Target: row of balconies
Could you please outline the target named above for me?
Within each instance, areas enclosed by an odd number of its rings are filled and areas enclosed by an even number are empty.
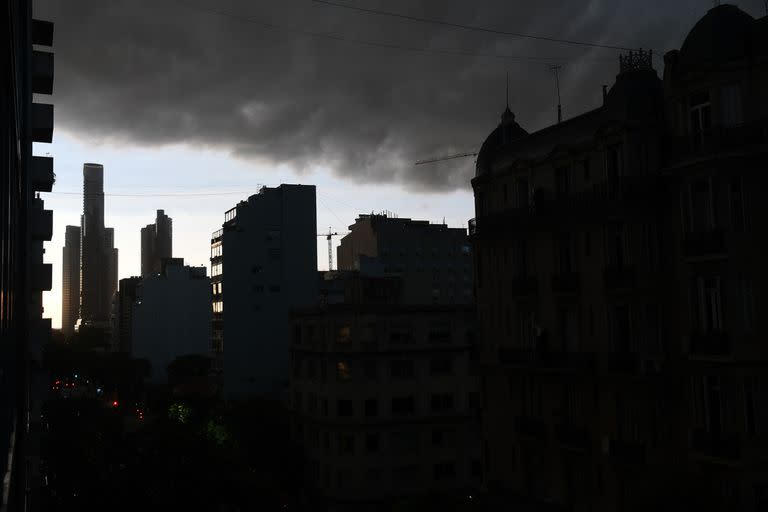
[[[645,354],[634,352],[582,352],[528,348],[499,347],[498,352],[498,361],[501,365],[522,368],[536,368],[570,370],[577,370],[590,373],[616,373],[638,375],[659,375],[663,373],[664,361],[663,355]],[[719,331],[695,332],[690,333],[687,353],[690,358],[707,357],[727,357],[732,355],[732,345],[727,332]]]
[[[588,452],[593,449],[593,435],[589,428],[567,423],[556,423],[551,428],[544,419],[530,416],[516,416],[514,420],[514,432],[522,439],[544,442],[551,438],[561,449]],[[690,451],[697,455],[724,461],[732,461],[740,459],[742,455],[742,444],[739,435],[709,432],[704,429],[697,428],[690,431]],[[648,444],[641,440],[616,439],[607,437],[603,439],[601,449],[604,454],[624,463],[637,464],[646,464]]]
[[[612,266],[603,269],[603,283],[605,290],[614,291],[625,289],[634,289],[637,285],[637,273],[635,267],[630,265]],[[581,289],[581,274],[576,272],[552,275],[551,282],[551,290],[558,294],[577,294]],[[536,295],[539,291],[539,279],[535,276],[514,278],[507,289],[512,296],[522,297]]]
[[[734,151],[747,152],[768,144],[768,122],[764,120],[759,120],[754,122],[742,124],[737,126],[719,126],[711,127],[705,132],[693,134],[687,134],[680,136],[667,136],[664,142],[664,151],[668,165],[680,164],[686,161],[720,155]]]

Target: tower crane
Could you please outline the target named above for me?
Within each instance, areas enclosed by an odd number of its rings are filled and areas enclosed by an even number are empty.
[[[343,236],[345,233],[332,232],[332,228],[329,227],[328,233],[320,233],[316,235],[319,237],[326,237],[328,244],[328,254],[329,270],[333,270],[333,258],[332,241],[332,237],[337,236]]]
[[[416,161],[414,165],[419,165],[455,159],[473,156],[477,156],[478,152],[465,152],[456,154],[444,156],[425,159]]]

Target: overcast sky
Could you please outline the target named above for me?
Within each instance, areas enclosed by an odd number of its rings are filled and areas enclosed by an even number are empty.
[[[505,75],[510,73],[509,102],[520,124],[530,131],[549,125],[556,119],[556,92],[550,65],[560,64],[564,116],[570,117],[600,105],[601,85],[612,83],[618,70],[618,50],[570,45],[446,27],[360,12],[305,0],[35,0],[35,16],[55,22],[55,129],[53,145],[36,145],[36,152],[54,155],[57,178],[54,194],[45,194],[47,207],[54,209],[55,239],[47,245],[47,261],[54,263],[54,290],[45,296],[46,313],[60,323],[61,249],[65,224],[78,224],[83,161],[96,161],[105,165],[105,185],[107,196],[107,225],[115,226],[121,277],[139,273],[139,228],[153,220],[156,208],[163,208],[174,220],[174,253],[194,264],[207,263],[209,234],[220,226],[224,211],[257,190],[258,184],[305,183],[318,185],[318,229],[344,230],[359,213],[388,209],[406,216],[463,225],[473,214],[469,182],[474,172],[473,158],[414,167],[416,159],[476,150],[497,123],[505,101]],[[536,0],[465,0],[347,0],[347,4],[454,23],[623,47],[652,48],[661,54],[680,45],[690,28],[715,3],[710,0]],[[734,2],[753,16],[765,15],[763,0]],[[328,266],[324,238],[318,245],[319,267]],[[654,60],[661,73],[662,59]]]

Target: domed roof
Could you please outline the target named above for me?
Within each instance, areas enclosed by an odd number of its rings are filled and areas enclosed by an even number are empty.
[[[488,172],[490,167],[490,163],[498,151],[512,142],[528,135],[528,132],[521,127],[515,120],[515,116],[507,106],[501,117],[501,122],[491,133],[486,139],[482,145],[477,157],[476,168],[476,177]]]
[[[751,46],[752,25],[754,18],[734,5],[723,4],[713,8],[701,19],[697,23],[687,36],[680,51],[680,59],[683,64],[690,67],[696,67],[701,65],[722,63],[750,56]]]

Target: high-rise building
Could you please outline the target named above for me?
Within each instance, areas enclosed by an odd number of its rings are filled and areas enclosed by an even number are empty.
[[[83,167],[83,210],[81,230],[81,295],[80,318],[83,324],[97,327],[109,325],[112,299],[117,287],[118,262],[117,251],[114,247],[114,229],[104,227],[104,194],[103,183],[104,172],[102,164],[86,163]]]
[[[73,334],[75,326],[79,317],[80,297],[80,226],[66,226],[65,237],[65,244],[63,248],[62,269],[62,332],[66,339]]]
[[[282,393],[288,389],[289,309],[312,306],[317,301],[317,236],[315,186],[284,184],[274,188],[265,187],[227,212],[222,229],[213,233],[211,243],[211,272],[213,287],[213,326],[212,345],[218,370],[223,368],[223,393],[229,396],[256,394],[263,395]]]
[[[128,278],[120,279],[119,283],[119,287],[115,297],[114,317],[112,333],[112,350],[116,352],[131,353],[132,349],[132,325],[133,305],[137,298],[137,290],[141,282],[141,278],[134,276]]]
[[[43,243],[51,239],[52,215],[35,192],[51,192],[54,180],[52,157],[33,157],[33,143],[51,143],[53,130],[53,105],[33,102],[33,94],[50,95],[53,89],[53,53],[42,48],[53,44],[53,24],[32,19],[32,2],[24,0],[9,0],[0,11],[0,151],[0,374],[2,378],[0,389],[0,509],[12,511],[32,510],[41,486],[40,473],[39,441],[41,429],[41,404],[46,382],[41,367],[43,345],[51,339],[50,319],[43,319],[42,292],[51,289],[51,265],[43,262]]]
[[[472,256],[466,228],[449,228],[444,224],[432,224],[427,221],[393,217],[386,214],[366,214],[358,216],[354,225],[349,226],[350,233],[343,237],[337,251],[338,270],[356,270],[366,275],[403,276],[402,302],[408,304],[470,304],[474,302]]]
[[[148,225],[141,229],[141,273],[142,277],[152,274],[158,274],[161,270],[161,263],[163,259],[172,257],[172,219],[165,214],[163,210],[157,210],[156,223]]]
[[[151,380],[158,383],[167,382],[167,367],[177,357],[189,355],[210,355],[211,323],[211,284],[204,267],[192,267],[184,265],[183,259],[169,258],[164,260],[159,273],[146,276],[135,287],[136,298],[132,305],[130,350],[133,357],[148,359],[151,365]],[[126,295],[131,292],[126,288]]]
[[[679,49],[666,53],[663,82],[654,69],[651,53],[634,51],[621,57],[618,76],[598,108],[530,134],[520,127],[507,108],[498,127],[487,137],[478,155],[474,186],[476,218],[469,222],[474,250],[484,408],[485,463],[489,490],[508,507],[521,502],[531,507],[597,511],[666,509],[763,510],[768,506],[766,447],[768,398],[765,393],[768,352],[763,342],[767,327],[760,320],[767,304],[759,296],[767,288],[765,231],[768,152],[768,17],[756,20],[733,5],[719,5],[698,22]]]

